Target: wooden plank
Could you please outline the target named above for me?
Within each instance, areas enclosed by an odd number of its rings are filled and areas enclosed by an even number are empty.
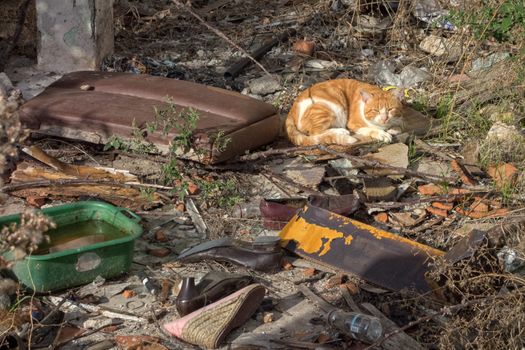
[[[389,319],[380,311],[371,304],[367,303],[362,303],[361,306],[363,308],[378,318],[379,318],[382,325],[385,337],[395,331],[399,332],[387,338],[381,343],[381,347],[387,350],[397,350],[401,349],[406,350],[424,350],[425,348],[411,337],[403,331],[399,331],[400,328],[392,321]]]

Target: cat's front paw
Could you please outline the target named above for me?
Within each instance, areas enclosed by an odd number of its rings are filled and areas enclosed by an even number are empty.
[[[402,132],[401,129],[397,128],[393,128],[388,130],[387,129],[387,133],[389,133],[391,135],[398,135]]]
[[[388,143],[392,142],[392,136],[390,133],[380,130],[382,131],[377,131],[370,136],[375,139],[383,142]]]

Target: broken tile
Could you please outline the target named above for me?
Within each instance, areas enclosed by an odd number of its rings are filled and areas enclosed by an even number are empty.
[[[489,218],[493,218],[506,216],[509,214],[509,210],[506,208],[497,209],[490,211],[484,212],[480,212],[462,209],[463,208],[455,208],[456,212],[474,219]]]
[[[147,249],[147,253],[153,256],[161,258],[161,257],[165,257],[171,254],[171,250],[169,248],[161,247],[159,248],[149,248]]]
[[[136,294],[133,290],[125,290],[122,294],[124,298],[128,299],[133,297],[137,295]]]
[[[518,173],[517,168],[513,165],[509,163],[504,163],[496,166],[492,166],[488,168],[487,172],[489,176],[493,179],[497,187],[500,188],[504,186],[512,184],[516,180]]]
[[[480,212],[488,212],[489,210],[489,206],[481,200],[477,200],[473,203],[471,204],[470,209],[471,211]]]
[[[442,194],[443,193],[443,189],[440,187],[436,185],[432,184],[426,184],[424,185],[418,186],[418,192],[423,195],[429,196],[433,196],[438,194]]]
[[[306,269],[302,272],[304,276],[309,277],[311,277],[316,274],[316,269],[314,268],[309,268],[307,269]]]
[[[448,211],[444,209],[434,208],[436,207],[430,206],[425,209],[428,211],[428,212],[437,216],[444,217],[448,217]]]
[[[467,185],[473,186],[477,184],[477,183],[462,165],[456,160],[452,160],[451,162],[451,166],[454,171],[459,175],[462,182]]]
[[[378,222],[383,223],[387,223],[388,221],[388,217],[387,213],[383,212],[374,215],[374,219]]]
[[[439,202],[432,202],[431,205],[436,208],[446,210],[452,210],[454,206],[453,203]]]

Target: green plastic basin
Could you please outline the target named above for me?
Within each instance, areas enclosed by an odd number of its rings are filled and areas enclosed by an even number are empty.
[[[30,255],[19,261],[15,262],[12,269],[21,284],[36,292],[50,292],[64,289],[92,282],[98,275],[107,278],[115,277],[128,271],[132,262],[134,249],[134,241],[142,234],[143,228],[138,224],[141,218],[126,209],[113,206],[107,203],[92,201],[82,201],[71,204],[57,206],[43,209],[42,213],[51,218],[56,223],[57,228],[46,233],[53,239],[53,232],[67,225],[79,225],[92,221],[103,222],[106,227],[110,225],[121,233],[118,238],[83,246],[78,248],[40,255]],[[20,214],[0,217],[0,227],[20,221]],[[13,257],[11,251],[3,254],[8,261],[12,261]],[[96,232],[103,235],[107,233],[104,232]]]

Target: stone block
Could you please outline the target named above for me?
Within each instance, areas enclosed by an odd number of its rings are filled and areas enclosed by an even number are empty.
[[[81,70],[97,70],[105,56],[112,53],[114,44],[113,29],[113,0],[77,0],[73,1],[53,0],[37,0],[37,25],[40,36],[38,48],[38,65],[40,69],[58,72],[67,72]]]

